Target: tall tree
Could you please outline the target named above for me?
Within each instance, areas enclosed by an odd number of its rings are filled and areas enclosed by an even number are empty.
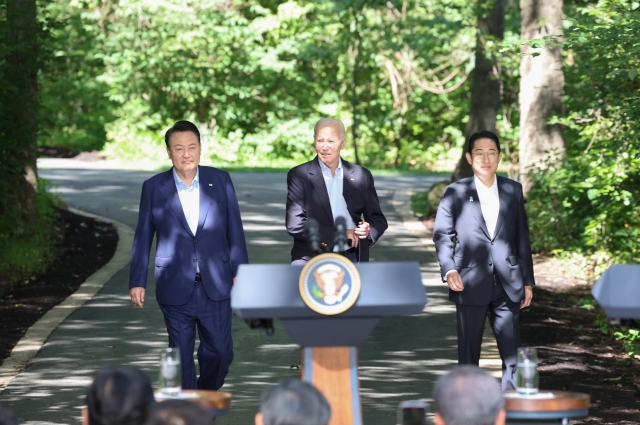
[[[36,161],[37,153],[37,103],[38,39],[38,24],[36,14],[37,9],[35,0],[6,0],[6,19],[3,30],[3,49],[2,78],[4,86],[2,92],[2,118],[0,118],[0,134],[3,138],[1,168],[3,186],[1,196],[3,214],[9,208],[22,213],[24,219],[32,219],[36,213],[37,183]]]
[[[522,46],[520,97],[520,172],[525,194],[531,187],[532,181],[528,174],[531,167],[544,167],[547,162],[555,160],[564,156],[565,150],[562,127],[560,124],[548,124],[550,116],[562,114],[563,108],[564,75],[562,69],[562,49],[560,43],[546,43],[538,53],[536,44],[530,43]],[[562,37],[563,0],[521,0],[522,38],[529,40],[534,40],[550,36]]]
[[[487,40],[491,38],[500,40],[504,38],[506,0],[488,0],[480,2],[478,9],[478,25],[476,38],[475,59],[475,66],[472,77],[472,82],[469,119],[465,128],[465,143],[461,157],[452,175],[451,180],[455,181],[473,174],[472,170],[465,157],[466,147],[466,142],[473,133],[482,130],[496,131],[496,119],[501,101],[501,85],[499,72],[497,66],[488,54]]]

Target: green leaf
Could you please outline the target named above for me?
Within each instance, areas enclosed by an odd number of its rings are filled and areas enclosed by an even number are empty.
[[[596,198],[598,194],[598,189],[589,189],[587,192],[587,196],[589,200],[592,200]]]
[[[638,70],[635,68],[628,70],[628,75],[629,79],[633,81],[637,77],[638,73]]]

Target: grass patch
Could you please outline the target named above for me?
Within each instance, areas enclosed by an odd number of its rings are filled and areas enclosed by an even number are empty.
[[[55,226],[60,216],[52,206],[54,197],[45,190],[49,183],[40,179],[38,184],[37,211],[36,218],[33,223],[24,223],[17,212],[5,214],[0,220],[0,246],[4,246],[0,253],[0,283],[4,285],[11,285],[36,273],[43,272],[57,258],[58,250],[58,237],[59,233]]]

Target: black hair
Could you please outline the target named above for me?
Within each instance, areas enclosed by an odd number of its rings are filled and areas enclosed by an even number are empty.
[[[167,400],[156,404],[152,409],[145,425],[180,425],[184,424],[195,425],[214,425],[212,416],[206,411],[195,403],[185,400]]]
[[[195,134],[199,144],[201,140],[200,133],[196,125],[189,121],[182,120],[175,123],[165,134],[165,143],[167,148],[171,147],[170,146],[170,139],[172,135],[176,132],[191,132]]]
[[[500,142],[498,137],[495,133],[488,131],[484,130],[475,133],[471,135],[467,144],[467,153],[471,154],[476,140],[483,139],[489,139],[494,141],[496,145],[498,152],[501,152]]]
[[[86,399],[90,425],[142,425],[147,418],[150,407],[155,403],[153,391],[150,380],[144,372],[132,367],[122,367],[117,369],[110,367],[105,367],[97,373],[87,392]]]
[[[276,385],[268,388],[263,392],[260,398],[260,410],[265,425],[327,425],[331,417],[331,409],[326,399],[319,390],[307,382],[293,381],[282,381]]]

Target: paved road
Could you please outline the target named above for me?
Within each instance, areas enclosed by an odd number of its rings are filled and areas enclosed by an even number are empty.
[[[166,345],[166,333],[161,314],[155,302],[153,283],[149,285],[145,309],[132,308],[128,294],[128,266],[114,276],[94,298],[75,312],[54,331],[37,356],[0,396],[0,405],[12,409],[28,424],[80,424],[79,414],[85,391],[97,369],[104,365],[133,365],[146,369],[155,381],[159,349]],[[453,307],[446,301],[446,288],[439,282],[434,252],[423,246],[418,237],[404,227],[392,203],[394,192],[410,188],[424,189],[441,177],[376,177],[376,186],[390,226],[383,238],[372,251],[372,260],[420,262],[425,287],[429,297],[429,306],[418,316],[384,318],[360,350],[360,372],[364,422],[368,425],[394,424],[396,405],[403,400],[428,398],[435,379],[455,364],[455,319]],[[224,388],[234,394],[232,413],[218,422],[222,424],[252,424],[258,397],[263,388],[283,378],[299,378],[300,371],[291,367],[300,364],[299,348],[278,323],[275,336],[270,338],[259,331],[251,330],[237,317],[232,324],[236,355]],[[291,239],[284,230],[286,187],[285,174],[231,174],[239,197],[251,263],[288,263]],[[40,170],[40,175],[58,185],[52,190],[61,195],[70,206],[117,220],[135,228],[141,183],[155,173],[136,171],[51,168]]]

